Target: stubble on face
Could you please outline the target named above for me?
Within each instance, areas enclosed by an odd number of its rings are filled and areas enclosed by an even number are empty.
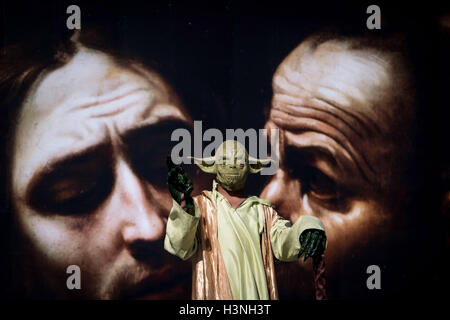
[[[12,194],[17,223],[37,262],[36,273],[49,277],[48,282],[55,294],[63,297],[69,291],[65,288],[66,266],[73,264],[79,265],[83,273],[83,290],[81,297],[108,298],[131,297],[152,292],[157,298],[167,285],[169,291],[178,286],[173,279],[186,278],[190,269],[164,251],[161,235],[151,238],[152,230],[160,229],[170,209],[171,199],[165,187],[165,158],[170,148],[170,131],[180,126],[190,128],[191,119],[176,95],[159,75],[136,63],[123,66],[103,52],[81,48],[67,64],[59,69],[43,74],[30,91],[21,109],[16,129],[14,148],[12,152]],[[126,240],[131,225],[135,225],[148,235],[148,239]],[[140,221],[131,221],[133,214],[138,211]],[[138,250],[147,252],[147,257],[138,256]]]

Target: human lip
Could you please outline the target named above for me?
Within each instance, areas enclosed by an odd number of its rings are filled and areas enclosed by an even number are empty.
[[[175,283],[167,283],[164,287],[153,288],[146,291],[141,294],[134,297],[134,300],[172,300],[189,299],[188,281],[180,279]]]
[[[177,272],[173,266],[167,266],[158,271],[153,272],[140,281],[131,288],[127,290],[123,295],[123,299],[130,300],[156,300],[179,299],[186,298],[186,291],[190,278],[190,272],[188,271],[181,273]]]

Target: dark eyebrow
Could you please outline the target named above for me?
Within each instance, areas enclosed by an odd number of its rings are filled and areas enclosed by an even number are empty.
[[[175,118],[168,118],[170,119],[165,119],[160,122],[129,130],[121,136],[121,148],[124,153],[124,157],[128,160],[131,160],[130,156],[134,155],[135,157],[140,155],[147,156],[151,153],[164,152],[176,145],[180,141],[171,141],[171,135],[174,130],[179,129],[186,129],[192,135],[192,126],[190,126],[188,122]]]
[[[192,136],[192,127],[189,123],[178,118],[168,118],[157,123],[151,124],[130,130],[123,134],[121,138],[121,144],[120,148],[124,158],[136,175],[146,180],[151,182],[155,185],[162,187],[165,182],[166,176],[166,159],[171,153],[172,148],[181,141],[171,141],[172,132],[177,129],[186,129]]]
[[[366,183],[370,183],[366,176],[362,174],[357,165],[352,160],[345,157],[338,151],[334,154],[324,146],[316,145],[298,146],[294,144],[287,144],[285,148],[285,154],[281,163],[280,166],[296,171],[297,169],[302,170],[305,168],[312,166],[319,170],[330,179],[337,181],[348,186],[357,184],[360,188],[361,184],[359,182],[363,181]],[[325,167],[317,167],[313,164],[318,160],[324,160],[330,168],[324,171]]]
[[[301,162],[308,163],[312,159],[316,157],[320,157],[324,159],[335,167],[338,167],[338,163],[334,157],[327,148],[319,146],[304,146],[300,147],[293,145],[287,145],[285,151],[287,161],[292,161],[292,158],[303,158]]]
[[[332,164],[337,166],[338,165],[337,161],[335,157],[327,148],[320,146],[312,146],[314,147],[306,148],[306,150],[308,153],[316,155],[326,159],[327,160]]]
[[[52,159],[51,162],[42,167],[35,172],[30,180],[26,189],[26,197],[28,203],[36,196],[34,194],[41,186],[48,185],[57,180],[69,176],[77,176],[87,172],[91,173],[102,168],[111,167],[113,159],[112,154],[112,145],[109,143],[102,143],[97,145],[91,146],[81,151],[67,154],[59,158]]]
[[[130,141],[142,137],[165,135],[170,132],[170,133],[177,129],[185,129],[191,132],[193,127],[187,121],[176,118],[166,118],[156,123],[145,125],[144,126],[132,129],[129,130],[122,135],[122,141]],[[169,136],[169,142],[170,140],[170,134]]]

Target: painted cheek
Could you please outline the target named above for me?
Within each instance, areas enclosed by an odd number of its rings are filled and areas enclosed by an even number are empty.
[[[330,247],[330,251],[336,251],[341,252],[345,251],[350,247],[362,247],[376,238],[380,237],[380,231],[384,230],[387,226],[386,219],[380,213],[383,209],[379,207],[376,203],[369,201],[352,201],[349,212],[344,213],[336,212],[325,209],[313,201],[308,202],[312,212],[320,218],[325,227]]]
[[[62,217],[47,217],[31,216],[23,223],[25,235],[32,241],[33,246],[40,256],[46,257],[53,265],[68,265],[72,263],[77,263],[78,257],[80,253],[85,251],[85,239],[90,238],[90,235],[84,235],[78,231],[78,227],[71,226],[72,223],[66,220]]]
[[[52,215],[44,216],[23,205],[17,207],[19,225],[26,239],[30,241],[32,249],[38,257],[42,257],[55,268],[64,268],[71,264],[81,265],[85,260],[100,261],[104,257],[111,257],[111,251],[105,254],[103,251],[110,251],[113,241],[114,234],[113,229],[114,224],[110,221],[106,224],[100,219],[101,215],[99,212],[81,216],[64,216]]]

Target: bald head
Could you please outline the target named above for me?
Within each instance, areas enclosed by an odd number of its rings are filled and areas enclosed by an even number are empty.
[[[415,112],[415,101],[406,61],[401,50],[357,39],[333,39],[325,40],[318,36],[313,36],[303,42],[287,56],[278,68],[273,78],[273,87],[274,93],[271,120],[278,126],[294,131],[307,130],[319,136],[321,141],[330,140],[341,149],[342,161],[337,161],[340,166],[352,167],[365,179],[382,187],[388,183],[384,178],[380,180],[380,172],[395,171],[396,163],[402,160],[409,147],[409,128]]]
[[[398,235],[399,225],[410,212],[406,209],[409,204],[407,196],[409,186],[405,181],[413,137],[411,131],[416,112],[416,99],[407,56],[400,40],[392,39],[348,38],[330,35],[316,35],[305,40],[289,54],[279,66],[273,77],[273,93],[272,104],[266,128],[280,127],[280,167],[260,195],[275,205],[280,215],[295,222],[300,215],[318,216],[324,224],[329,244],[326,254],[330,292],[333,296],[343,296],[342,279],[351,279],[357,288],[350,294],[356,296],[367,291],[364,279],[355,280],[370,263],[383,264],[387,256],[382,246],[391,243],[389,237],[396,234],[395,243],[400,246],[403,240]],[[291,291],[292,283],[298,280],[308,287],[308,266],[301,262],[290,270],[280,271],[289,277],[279,276],[281,296],[293,297],[298,295],[296,288]]]

